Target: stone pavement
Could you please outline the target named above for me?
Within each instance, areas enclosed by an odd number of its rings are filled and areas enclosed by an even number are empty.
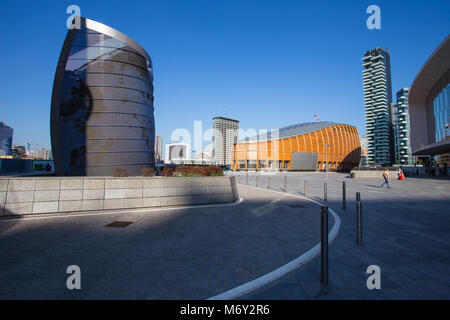
[[[450,299],[450,179],[408,178],[404,181],[392,180],[391,189],[377,187],[382,184],[382,179],[350,179],[346,174],[329,173],[328,182],[328,205],[338,213],[342,220],[342,227],[334,243],[330,246],[329,263],[329,287],[320,286],[320,258],[318,257],[309,264],[267,287],[241,298],[244,299]],[[326,180],[325,173],[278,173],[271,177],[272,189],[279,190],[283,187],[283,176],[288,175],[288,192],[300,194],[304,192],[304,180],[308,181],[308,196],[316,200],[323,199],[323,184]],[[363,246],[358,246],[355,242],[355,194],[358,190],[361,194],[363,209]],[[369,276],[366,272],[369,265],[378,265],[381,269],[381,290],[369,290],[366,285],[366,281]],[[342,210],[342,180],[347,183],[347,210]],[[258,183],[261,188],[266,188],[269,175],[259,174]],[[249,185],[255,185],[257,173],[249,173]],[[240,172],[238,180],[246,184],[245,176]]]
[[[193,208],[187,209],[125,211],[98,215],[84,213],[78,216],[61,217],[48,215],[38,219],[32,217],[12,220],[0,219],[0,299],[205,299],[223,292],[267,273],[299,256],[319,242],[319,210],[317,205],[308,201],[252,188],[240,187],[240,196],[245,199],[243,203],[231,206]],[[78,265],[81,269],[81,290],[67,290],[66,285],[68,265]],[[105,225],[117,220],[134,222],[126,228],[106,228]]]

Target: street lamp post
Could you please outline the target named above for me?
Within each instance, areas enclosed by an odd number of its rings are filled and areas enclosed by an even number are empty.
[[[325,163],[326,167],[326,178],[328,181],[328,168],[327,153],[327,147],[331,146],[330,145],[326,143],[324,143],[326,155],[326,159]]]

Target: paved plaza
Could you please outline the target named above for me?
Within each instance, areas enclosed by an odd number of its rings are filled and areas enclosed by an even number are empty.
[[[238,175],[239,192],[243,202],[232,205],[155,210],[133,210],[73,215],[45,215],[12,219],[0,219],[0,248],[2,255],[0,262],[0,299],[206,299],[265,275],[305,253],[320,241],[320,212],[318,204],[301,198],[304,192],[304,181],[307,180],[307,198],[323,204],[323,183],[328,182],[328,204],[340,217],[342,224],[336,239],[330,246],[330,283],[328,287],[320,286],[320,257],[316,256],[312,261],[269,285],[241,297],[243,299],[450,299],[450,180],[440,179],[408,178],[404,181],[393,180],[391,189],[379,188],[383,179],[350,179],[347,174],[330,173],[327,180],[325,173],[278,173],[274,175],[250,173],[247,186],[245,173],[231,173]],[[355,244],[355,194],[361,192],[363,207],[363,246]],[[66,267],[77,264],[81,269],[81,290],[67,290],[66,285]],[[381,269],[381,290],[368,290],[366,285],[368,265],[378,265]],[[114,221],[129,221],[134,223],[125,228],[110,228],[104,226]],[[347,184],[347,210],[342,210],[342,180]],[[294,197],[283,194],[285,174],[288,182],[288,193],[301,196]],[[330,215],[330,228],[336,223]],[[269,179],[271,191],[267,190]]]
[[[296,198],[243,187],[239,194],[245,201],[231,206],[196,207],[189,209],[143,210],[101,214],[85,214],[66,217],[59,215],[9,220],[0,220],[0,251],[2,255],[0,262],[0,299],[196,299],[206,299],[263,275],[290,261],[319,242],[319,229],[316,203]],[[82,290],[71,290],[66,289],[66,268],[70,265],[78,265],[81,269]],[[104,226],[114,221],[129,221],[134,223],[125,228],[108,228]]]
[[[329,286],[325,288],[320,285],[320,259],[316,258],[313,262],[268,287],[243,297],[247,299],[450,299],[450,179],[408,178],[403,181],[395,180],[391,181],[391,189],[379,188],[383,179],[350,179],[346,174],[329,173],[327,181],[325,173],[287,173],[288,181],[288,192],[302,194],[304,190],[304,181],[307,180],[307,196],[316,200],[323,199],[323,184],[327,182],[328,205],[338,213],[342,220],[342,227],[336,240],[330,247],[329,260]],[[355,236],[355,193],[360,191],[363,207],[363,246],[356,245]],[[366,281],[369,276],[366,272],[369,265],[378,265],[381,270],[381,290],[367,290]],[[278,174],[271,178],[272,189],[283,188],[284,174]],[[347,209],[342,211],[342,180],[347,183]],[[269,175],[259,174],[258,185],[263,188],[267,185]],[[256,184],[256,173],[249,173],[249,184]],[[242,183],[246,183],[246,178],[244,174],[240,179]]]

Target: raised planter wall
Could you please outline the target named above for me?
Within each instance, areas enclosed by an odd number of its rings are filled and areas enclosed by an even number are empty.
[[[123,178],[107,177],[34,177],[32,178],[0,178],[0,216],[12,215],[74,212],[97,210],[143,208],[225,203],[235,201],[239,197],[234,177],[127,177]]]
[[[383,176],[384,170],[352,170],[351,173],[354,174],[354,178],[374,178],[383,179]],[[397,179],[397,175],[399,171],[398,169],[396,170],[389,170],[389,174],[391,179]]]

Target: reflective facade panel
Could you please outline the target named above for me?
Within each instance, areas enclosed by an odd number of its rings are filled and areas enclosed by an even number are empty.
[[[0,122],[0,156],[11,155],[12,142],[13,134],[13,129],[9,127],[5,124],[2,122]]]
[[[68,31],[60,57],[55,77],[53,89],[51,117],[51,133],[52,147],[57,175],[69,175],[108,176],[112,174],[114,168],[124,168],[132,175],[140,173],[141,168],[154,165],[154,138],[153,77],[152,62],[147,52],[131,39],[110,27],[82,17],[81,28]]]

